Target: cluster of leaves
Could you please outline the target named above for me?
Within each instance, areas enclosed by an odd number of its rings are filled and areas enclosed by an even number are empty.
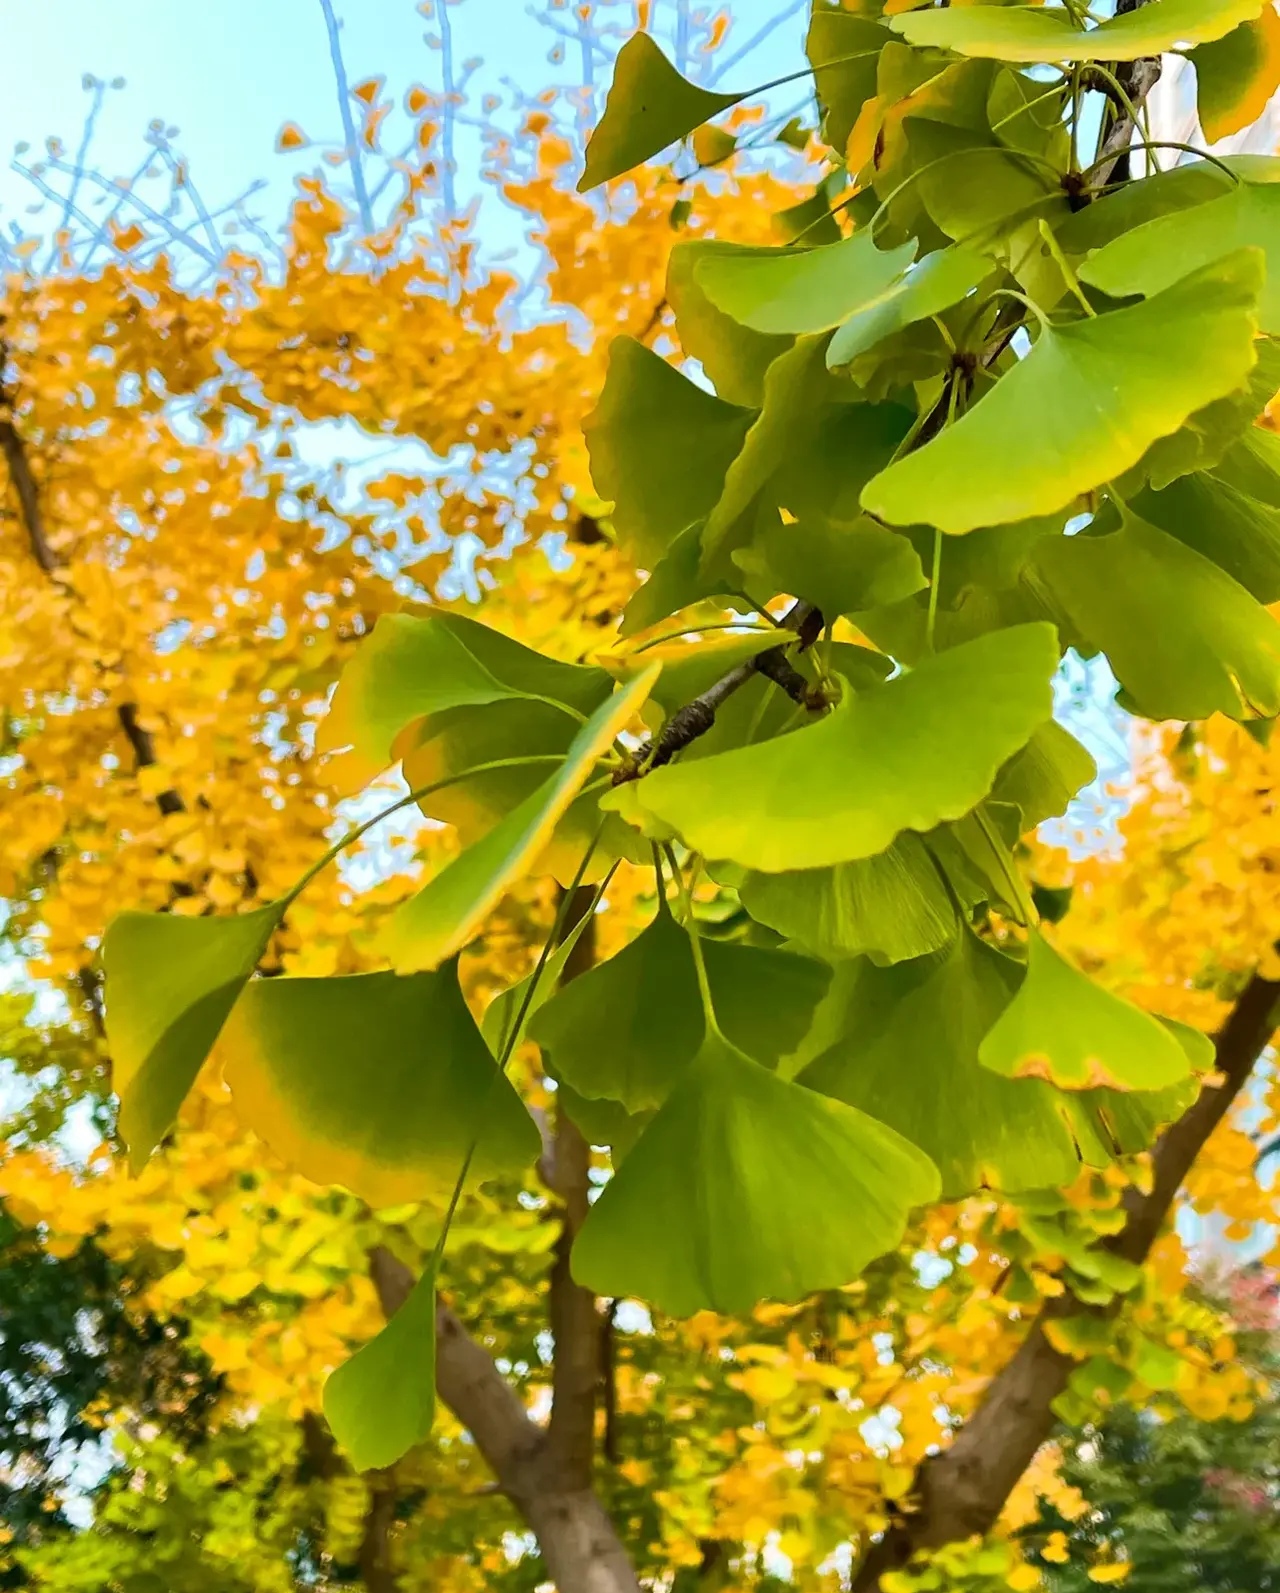
[[[537,1155],[538,1137],[504,1069],[527,1031],[587,1137],[612,1150],[614,1170],[574,1246],[574,1275],[598,1293],[641,1298],[678,1316],[839,1289],[900,1241],[913,1209],[986,1187],[1017,1194],[1139,1152],[1193,1095],[1211,1056],[1201,1035],[1132,1005],[1074,968],[1044,933],[1015,855],[1018,838],[1064,807],[1093,771],[1085,751],[1051,721],[1053,677],[1065,648],[1107,655],[1129,707],[1156,721],[1280,713],[1280,630],[1263,605],[1279,597],[1280,458],[1254,422],[1280,381],[1275,161],[1199,165],[1112,186],[1106,132],[1132,108],[1114,66],[1184,44],[1211,46],[1257,24],[1262,0],[1162,1],[1095,27],[1074,12],[976,6],[872,17],[817,3],[808,43],[832,157],[820,216],[783,247],[692,241],[673,252],[666,286],[681,344],[715,386],[710,393],[637,341],[619,340],[588,435],[593,483],[619,545],[650,573],[623,616],[624,647],[596,664],[564,663],[460,617],[436,613],[382,619],[345,673],[319,744],[357,785],[399,760],[423,813],[456,827],[463,850],[382,923],[372,948],[390,969],[330,978],[251,978],[314,870],[273,901],[231,917],[124,914],[107,934],[108,1030],[124,1132],[137,1165],[159,1144],[215,1042],[241,1118],[294,1168],[381,1207],[425,1199],[447,1209],[418,1290],[382,1333],[328,1384],[329,1417],[360,1465],[387,1465],[430,1430],[433,1292],[451,1215],[468,1177],[518,1176]],[[514,887],[542,872],[573,892],[652,855],[656,915],[618,955],[555,994],[560,919],[533,974],[478,1027],[459,991],[457,959]],[[697,89],[641,33],[624,48],[583,183],[615,178],[744,97]],[[744,909],[736,939],[704,938],[690,887],[703,867]],[[726,637],[707,640],[699,606],[719,601],[742,617]],[[1096,158],[1081,153],[1088,95],[1107,101]],[[1103,1295],[1132,1283],[1091,1264]]]

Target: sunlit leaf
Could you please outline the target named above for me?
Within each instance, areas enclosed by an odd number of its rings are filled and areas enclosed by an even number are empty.
[[[502,1077],[461,995],[454,963],[437,971],[403,978],[385,972],[325,978],[282,978],[254,981],[245,991],[222,1034],[218,1049],[239,1115],[289,1166],[318,1184],[342,1184],[375,1208],[447,1196],[473,1143],[475,1178],[518,1172],[537,1160],[540,1137],[511,1082]]]
[[[806,43],[806,54],[815,71],[814,78],[818,100],[823,112],[823,136],[841,157],[861,108],[876,92],[878,55],[893,36],[880,22],[850,15],[845,8],[820,0],[813,7]]]
[[[1224,270],[1230,269],[1225,256],[1250,247],[1261,248],[1266,258],[1265,280],[1258,301],[1258,328],[1267,334],[1280,334],[1280,160],[1273,160],[1268,181],[1241,181],[1218,199],[1158,217],[1122,235],[1081,263],[1081,277],[1116,299],[1139,294],[1148,297],[1162,292],[1189,272],[1221,262]]]
[[[738,103],[747,96],[712,92],[690,82],[674,68],[649,33],[640,32],[632,36],[618,53],[604,114],[588,143],[585,169],[578,185],[578,192],[587,191],[638,166],[725,109]]]
[[[418,617],[405,614],[383,615],[344,669],[332,704],[317,733],[317,751],[331,753],[350,747],[336,764],[334,779],[344,789],[357,790],[395,761],[402,751],[401,734],[430,717],[452,709],[534,699],[562,717],[570,731],[607,696],[610,682],[604,671],[548,658],[486,626],[460,615],[441,613]]]
[[[1000,766],[1051,716],[1050,681],[1060,656],[1052,626],[1030,625],[981,637],[965,646],[924,660],[914,671],[858,694],[848,689],[828,718],[792,734],[695,762],[663,768],[637,783],[637,801],[642,808],[676,829],[692,850],[770,873],[825,867],[879,854],[902,830],[924,830],[969,811],[990,789]]]
[[[850,1282],[873,1258],[899,1243],[911,1208],[937,1198],[937,1174],[927,1158],[893,1131],[842,1104],[780,1079],[719,1038],[711,1035],[596,1202],[574,1246],[574,1277],[601,1295],[639,1296],[680,1317],[707,1308],[729,1313],[745,1310],[762,1298],[793,1300]]]
[[[601,704],[576,736],[560,769],[491,831],[452,862],[419,893],[398,908],[382,928],[379,946],[399,974],[431,970],[467,944],[505,893],[527,873],[545,847],[555,827],[588,780],[595,765],[645,700],[660,670],[655,665]]]
[[[1135,465],[1154,440],[1177,429],[1194,411],[1242,386],[1255,362],[1253,309],[1264,273],[1260,250],[1244,250],[1194,272],[1140,305],[1042,330],[1031,352],[1000,379],[987,397],[929,444],[889,465],[862,493],[865,509],[891,524],[928,523],[952,534],[1051,513]]]
[[[1091,754],[1061,725],[1052,720],[1037,729],[1028,742],[999,772],[991,793],[992,802],[1015,806],[1021,814],[1021,827],[1024,832],[1033,829],[1046,819],[1060,816],[1080,790],[1097,776],[1097,766]]]
[[[872,303],[853,313],[839,326],[827,348],[827,363],[832,369],[844,367],[885,338],[918,321],[927,319],[957,304],[990,275],[993,262],[980,255],[957,246],[930,254]]]
[[[611,345],[608,375],[595,410],[584,424],[595,488],[614,503],[611,518],[619,539],[641,564],[652,570],[682,530],[708,515],[722,494],[726,472],[739,453],[755,415],[707,393],[654,353],[632,339],[618,338]]]
[[[1222,38],[1239,24],[1257,18],[1267,0],[1156,0],[1087,31],[1074,26],[1066,9],[984,5],[912,11],[892,18],[889,25],[913,46],[949,49],[961,54],[1016,63],[1091,61],[1128,61]]]
[[[436,1301],[434,1272],[429,1270],[422,1275],[407,1298],[379,1333],[329,1376],[323,1390],[324,1413],[339,1444],[358,1471],[389,1467],[429,1435],[433,1422],[435,1402]]]
[[[125,911],[112,921],[105,938],[103,956],[106,979],[106,1024],[114,1087],[120,1099],[120,1131],[129,1148],[131,1168],[137,1173],[172,1125],[178,1111],[280,920],[283,907],[276,903],[236,917],[193,917]]]
[[[1016,996],[980,1044],[978,1055],[982,1065],[1008,1078],[1042,1078],[1062,1088],[1076,1090],[1103,1088],[1122,1090],[1162,1089],[1188,1077],[1188,1059],[1179,1042],[1155,1018],[1109,991],[1076,969],[1038,933],[1031,933],[1027,974]]]
[[[1280,624],[1219,566],[1126,510],[1119,530],[1046,540],[1037,546],[1026,577],[1045,598],[1077,645],[1104,652],[1135,710],[1150,718],[1201,719],[1217,711],[1239,719],[1250,713],[1267,718],[1280,711]]]
[[[817,333],[837,326],[852,315],[869,312],[900,284],[916,253],[912,243],[885,252],[876,247],[872,229],[864,229],[839,242],[821,248],[784,248],[734,253],[720,251],[706,255],[696,266],[695,278],[704,295],[717,309],[755,332],[779,334]]]

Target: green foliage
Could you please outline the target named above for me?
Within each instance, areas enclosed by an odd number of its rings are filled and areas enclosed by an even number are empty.
[[[661,624],[661,666],[634,642],[602,666],[549,659],[471,621],[434,612],[382,620],[354,655],[318,743],[357,787],[399,759],[426,813],[456,828],[460,853],[387,919],[376,944],[393,973],[247,984],[284,904],[234,918],[122,917],[106,941],[107,1007],[125,1130],[138,1161],[161,1137],[225,1022],[229,1077],[248,1119],[299,1168],[382,1202],[522,1168],[537,1148],[505,1066],[526,1034],[538,1043],[564,1109],[601,1150],[601,1189],[573,1249],[573,1273],[592,1289],[682,1314],[841,1288],[899,1241],[914,1206],[982,1188],[1040,1192],[1143,1149],[1195,1097],[1209,1042],[1129,1006],[1060,958],[1039,926],[1066,903],[1023,879],[1018,841],[1094,776],[1089,756],[1051,720],[1053,678],[1066,648],[1107,655],[1129,706],[1154,719],[1280,714],[1280,632],[1263,605],[1280,597],[1280,446],[1252,426],[1280,383],[1279,161],[1238,160],[1113,185],[1105,142],[1119,110],[1090,121],[1102,64],[1226,40],[1259,22],[1263,0],[1160,0],[1097,25],[1064,7],[929,5],[879,19],[816,0],[807,44],[831,160],[810,201],[778,219],[785,248],[694,238],[673,251],[667,298],[698,381],[637,339],[617,339],[586,436],[605,527],[645,578],[620,627],[624,640]],[[451,969],[510,891],[532,875],[603,885],[619,858],[643,862],[661,846],[657,916],[611,959],[556,991],[576,944],[553,933],[537,971],[498,997],[478,1034]],[[360,1465],[385,1466],[430,1426],[434,1264],[402,1312],[330,1383],[329,1416]],[[687,83],[643,33],[624,46],[581,186],[619,177],[742,99]],[[1106,1305],[1137,1273],[1043,1219],[1083,1298]],[[718,923],[695,907],[705,867],[716,888]],[[725,636],[707,601],[718,597],[748,629]]]

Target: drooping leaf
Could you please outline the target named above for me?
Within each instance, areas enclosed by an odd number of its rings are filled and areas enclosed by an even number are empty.
[[[692,84],[676,70],[650,35],[641,31],[630,38],[619,51],[603,117],[588,141],[585,170],[578,184],[578,192],[585,192],[638,166],[724,110],[740,102],[746,95],[717,93]]]
[[[1272,335],[1280,334],[1280,160],[1274,159],[1268,181],[1244,180],[1215,200],[1158,217],[1116,239],[1081,263],[1080,276],[1115,299],[1140,294],[1148,298],[1170,287],[1188,272],[1210,267],[1236,251],[1252,247],[1262,249],[1266,260],[1265,280],[1258,301],[1259,330]]]
[[[1047,601],[1079,646],[1105,652],[1129,702],[1146,718],[1201,719],[1219,711],[1233,718],[1280,713],[1280,624],[1223,570],[1190,547],[1125,511],[1119,531],[1048,539],[1038,545],[1025,576]]]
[[[773,254],[772,249],[709,239],[699,239],[675,244],[667,264],[666,297],[674,311],[682,349],[688,357],[698,360],[720,398],[729,403],[757,409],[763,402],[763,381],[770,363],[791,345],[791,337],[767,335],[751,330],[720,310],[705,293],[698,279],[699,268],[712,258],[732,259]]]
[[[992,273],[992,261],[959,245],[931,253],[881,295],[878,300],[849,315],[837,329],[827,349],[827,365],[834,370],[848,366],[854,359],[890,336],[919,321],[932,317],[958,304]]]
[[[434,1417],[435,1388],[436,1309],[434,1272],[429,1270],[420,1277],[412,1292],[379,1333],[329,1376],[323,1390],[324,1413],[339,1444],[358,1472],[388,1467],[429,1436]]]
[[[738,891],[752,917],[830,962],[865,954],[887,963],[922,956],[945,947],[956,933],[958,916],[942,879],[919,837],[909,831],[896,838],[885,851],[862,860],[829,868],[769,874],[749,872]]]
[[[481,1179],[529,1168],[539,1155],[539,1133],[515,1090],[499,1071],[462,997],[454,962],[437,971],[403,978],[384,972],[324,978],[277,978],[250,983],[223,1031],[218,1048],[239,1117],[290,1166],[318,1184],[342,1185],[376,1208],[447,1197],[474,1142],[473,1176]]]
[[[455,859],[418,894],[398,908],[382,928],[378,944],[398,974],[432,970],[466,944],[509,888],[525,876],[543,850],[555,828],[589,778],[596,763],[645,700],[660,670],[657,665],[641,674],[599,706],[575,738],[560,769],[485,836]]]
[[[909,540],[863,516],[851,525],[812,519],[790,524],[778,522],[734,555],[734,562],[762,586],[809,600],[829,619],[900,601],[928,585],[917,551]]]
[[[1280,84],[1280,14],[1267,2],[1256,19],[1245,22],[1215,42],[1204,44],[1188,53],[1196,72],[1198,116],[1206,139],[1214,143],[1244,130],[1260,118]]]
[[[1226,455],[1254,431],[1253,423],[1280,389],[1280,339],[1260,336],[1254,344],[1258,359],[1247,381],[1233,393],[1194,412],[1180,430],[1156,441],[1121,484],[1122,494],[1132,493],[1148,483],[1157,492],[1179,477],[1200,469],[1215,469]]]
[[[621,542],[644,567],[652,569],[683,530],[708,515],[722,494],[727,469],[739,454],[754,414],[711,396],[638,341],[620,337],[611,344],[608,375],[596,408],[583,426],[590,454],[592,479],[598,493],[613,502],[612,521]]]
[[[1004,1079],[979,1064],[978,1047],[1013,999],[1023,975],[1021,966],[965,929],[946,952],[880,969],[864,959],[840,965],[821,1023],[838,1038],[799,1074],[800,1080],[887,1123],[931,1156],[941,1172],[943,1198],[954,1198],[988,1186],[1009,1192],[1065,1186],[1076,1177],[1081,1159],[1093,1167],[1149,1146],[1158,1127],[1178,1115],[1195,1089],[1184,1084],[1139,1095],[1098,1090],[1065,1094],[1038,1079]]]
[[[128,1145],[131,1169],[138,1173],[168,1130],[280,920],[283,906],[275,903],[235,917],[191,917],[128,911],[117,916],[108,928],[104,944],[106,1026],[114,1087],[120,1099],[120,1132]]]
[[[711,858],[728,859],[771,874],[829,866],[877,855],[903,830],[926,830],[969,811],[990,789],[999,768],[1051,714],[1050,680],[1060,656],[1052,627],[1040,624],[997,632],[923,661],[914,671],[857,694],[848,689],[829,717],[790,735],[694,762],[661,768],[638,783],[636,801],[646,811],[676,829],[691,848]]]
[[[317,732],[317,751],[332,753],[350,747],[335,764],[335,782],[348,791],[360,788],[395,761],[403,749],[403,732],[444,711],[510,701],[539,702],[565,719],[568,730],[606,696],[611,682],[602,670],[553,660],[482,624],[459,615],[442,613],[419,617],[403,614],[382,616],[346,666],[329,711]]]
[[[707,1308],[729,1313],[745,1310],[761,1299],[797,1300],[816,1290],[848,1284],[873,1258],[899,1243],[911,1208],[937,1198],[937,1174],[926,1156],[891,1130],[844,1105],[777,1077],[712,1034],[596,1202],[574,1246],[574,1277],[600,1294],[637,1295],[680,1317]]]
[[[1097,766],[1091,754],[1060,724],[1052,720],[1037,729],[1028,742],[999,772],[991,793],[992,802],[1016,807],[1021,815],[1021,828],[1024,833],[1035,828],[1046,819],[1060,816],[1080,790],[1097,776]]]
[[[1145,490],[1132,500],[1133,509],[1143,520],[1164,530],[1218,565],[1264,605],[1280,601],[1280,509],[1248,496],[1214,474],[1195,471],[1170,483],[1163,491]]]
[[[660,1105],[703,1045],[706,1026],[689,935],[664,908],[623,951],[579,976],[544,1006],[529,1027],[530,1036],[547,1051],[553,1071],[587,1099],[609,1098],[634,1114]],[[703,947],[714,1008],[727,1037],[755,1060],[770,1066],[799,1042],[830,977],[824,965],[792,953],[710,940]]]
[[[757,333],[808,334],[829,330],[853,315],[868,312],[904,281],[904,274],[916,256],[914,243],[885,251],[878,249],[869,227],[835,243],[818,248],[784,248],[731,253],[720,251],[706,255],[695,268],[696,281],[706,298],[723,313]]]
[[[1161,54],[1179,46],[1201,44],[1222,38],[1240,24],[1257,18],[1267,0],[1153,0],[1150,4],[1086,30],[1076,27],[1066,9],[989,5],[918,10],[891,18],[890,26],[913,46],[948,49],[964,55],[1024,64],[1087,61],[1128,61]]]
[[[847,9],[819,0],[813,7],[806,43],[806,54],[813,69],[816,93],[823,113],[823,135],[838,155],[843,156],[851,132],[865,103],[876,93],[878,58],[893,36],[880,22],[850,15]]]
[[[1109,991],[1076,969],[1038,933],[1030,934],[1027,973],[1019,991],[978,1047],[981,1065],[1007,1078],[1043,1078],[1063,1089],[1155,1090],[1183,1081],[1190,1072],[1187,1056],[1177,1039],[1152,1016]]]
[[[1042,330],[1031,352],[1000,379],[986,398],[926,446],[894,462],[863,490],[863,507],[889,524],[932,524],[951,534],[1052,513],[1135,465],[1154,440],[1176,430],[1193,412],[1242,386],[1255,362],[1253,307],[1261,284],[1263,263],[1259,250],[1243,250],[1187,276],[1141,304]]]

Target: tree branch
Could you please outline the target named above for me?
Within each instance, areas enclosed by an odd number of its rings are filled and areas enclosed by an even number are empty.
[[[1064,1389],[1076,1362],[1053,1347],[1045,1333],[1047,1323],[1091,1310],[1068,1293],[1046,1302],[1014,1358],[994,1377],[978,1410],[960,1430],[951,1446],[922,1464],[916,1479],[917,1510],[899,1517],[868,1554],[853,1581],[851,1593],[873,1593],[887,1572],[903,1566],[914,1553],[990,1532],[1018,1480],[1054,1427],[1053,1402]],[[1220,1087],[1203,1087],[1195,1103],[1162,1135],[1153,1157],[1153,1185],[1149,1194],[1128,1191],[1126,1226],[1104,1246],[1132,1263],[1142,1263],[1162,1228],[1178,1190],[1203,1147],[1239,1095],[1274,1031],[1280,983],[1253,975],[1215,1040],[1217,1068],[1224,1077]]]
[[[631,765],[622,769],[614,776],[614,784],[628,783],[664,765],[712,728],[718,710],[728,698],[758,674],[772,680],[800,705],[816,711],[828,705],[826,697],[792,666],[782,643],[735,667],[669,717],[655,739],[640,749]],[[814,605],[798,600],[787,614],[783,625],[796,633],[802,651],[811,645],[821,632],[824,620]]]
[[[51,576],[61,568],[62,560],[49,543],[34,475],[24,441],[10,416],[0,417],[0,445],[17,497],[30,551],[43,572]],[[6,389],[4,396],[5,406],[11,408],[11,399]]]
[[[628,1556],[608,1516],[590,1489],[565,1490],[547,1460],[547,1434],[533,1421],[488,1354],[472,1337],[443,1299],[436,1306],[436,1383],[439,1396],[470,1433],[499,1485],[536,1536],[551,1581],[561,1593],[642,1593]],[[385,1248],[377,1247],[370,1253],[370,1270],[384,1313],[389,1317],[405,1301],[415,1282],[409,1269]]]

